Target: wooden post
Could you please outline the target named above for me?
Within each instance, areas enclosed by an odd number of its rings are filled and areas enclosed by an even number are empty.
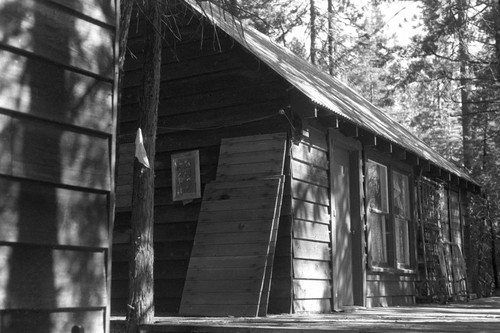
[[[142,93],[140,97],[139,125],[144,135],[144,144],[149,162],[150,168],[147,167],[135,160],[134,164],[132,204],[132,214],[131,221],[132,227],[129,275],[129,296],[127,322],[127,333],[139,333],[139,325],[153,322],[154,313],[153,290],[154,285],[153,266],[154,259],[153,242],[154,204],[154,167],[157,121],[159,98],[161,57],[161,3],[157,1],[144,1],[141,5],[146,17],[145,21],[144,68],[142,84]]]

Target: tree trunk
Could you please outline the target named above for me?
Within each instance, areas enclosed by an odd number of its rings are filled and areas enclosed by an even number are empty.
[[[316,63],[316,46],[315,48],[317,30],[316,25],[316,15],[315,0],[310,0],[310,25],[311,33],[310,52],[310,56],[311,62],[314,66]]]
[[[329,74],[332,75],[334,74],[333,53],[333,45],[334,41],[333,34],[333,0],[328,0],[327,6],[328,18],[328,35],[327,39],[328,43],[328,66]]]
[[[494,9],[495,25],[495,43],[497,68],[497,72],[496,81],[500,83],[500,0],[499,0],[494,4],[495,10]],[[494,280],[496,292],[500,297],[500,285],[496,254],[497,254],[496,243],[497,234],[498,232],[494,225],[491,219],[491,232],[493,240],[492,243],[493,265],[494,273]]]
[[[498,0],[493,6],[495,7],[494,11],[495,23],[495,39],[496,59],[497,76],[496,78],[497,82],[500,82],[500,0]]]
[[[465,36],[466,24],[466,18],[465,14],[466,8],[466,0],[457,0],[458,18],[458,38],[459,46],[458,53],[460,76],[460,86],[462,121],[463,158],[464,166],[469,172],[472,168],[473,150],[471,134],[471,113],[468,95],[467,64],[469,59],[468,58]]]
[[[140,98],[139,125],[144,136],[144,144],[151,168],[147,168],[135,159],[134,164],[131,226],[132,224],[131,249],[129,263],[129,309],[127,317],[127,333],[138,333],[140,324],[152,323],[154,315],[153,289],[154,285],[153,267],[154,257],[153,244],[154,170],[157,118],[159,99],[161,52],[161,1],[146,0],[138,4],[143,10],[146,17],[145,22],[144,66],[143,70],[142,89]]]
[[[127,45],[128,39],[128,34],[133,6],[133,0],[120,0],[120,17],[118,41],[119,45],[118,65],[118,69],[119,73],[117,87],[118,85],[118,102],[117,123],[120,124],[121,106],[121,101],[123,81],[124,71],[124,64],[126,56]],[[119,165],[120,153],[119,144],[119,140],[116,140],[116,165]],[[118,180],[118,166],[115,171],[115,176]],[[116,136],[119,137],[120,133],[118,125],[117,130]]]

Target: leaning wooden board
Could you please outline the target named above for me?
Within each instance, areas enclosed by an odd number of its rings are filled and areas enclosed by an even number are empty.
[[[286,143],[286,134],[274,134],[222,140],[217,180],[207,185],[204,194],[195,238],[179,313],[185,315],[216,316],[254,316],[266,314],[269,295],[271,276],[284,184],[283,168]],[[250,172],[238,172],[246,167]],[[256,155],[266,158],[256,160]],[[255,162],[261,167],[255,169]]]

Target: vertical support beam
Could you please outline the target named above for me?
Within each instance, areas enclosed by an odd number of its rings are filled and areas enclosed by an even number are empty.
[[[332,284],[332,306],[334,311],[340,311],[340,306],[338,298],[338,277],[337,275],[339,262],[336,260],[337,246],[336,241],[337,227],[336,199],[334,195],[335,181],[334,183],[335,176],[334,169],[335,147],[335,140],[333,131],[330,128],[328,132],[329,166],[330,188],[330,241],[332,253],[332,270],[331,274]]]
[[[362,158],[360,150],[353,150],[350,154],[351,177],[350,181],[351,187],[351,212],[352,234],[352,249],[353,265],[352,269],[353,273],[353,289],[354,305],[362,306],[366,306],[366,257],[365,250],[366,246],[365,241],[364,214],[364,195],[362,167]]]

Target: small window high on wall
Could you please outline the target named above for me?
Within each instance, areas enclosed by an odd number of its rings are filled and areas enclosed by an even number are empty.
[[[380,163],[369,159],[366,164],[366,176],[367,214],[368,248],[369,264],[371,268],[386,268],[407,269],[411,268],[411,245],[412,229],[410,197],[410,187],[409,175],[401,171],[395,169],[392,165]]]

